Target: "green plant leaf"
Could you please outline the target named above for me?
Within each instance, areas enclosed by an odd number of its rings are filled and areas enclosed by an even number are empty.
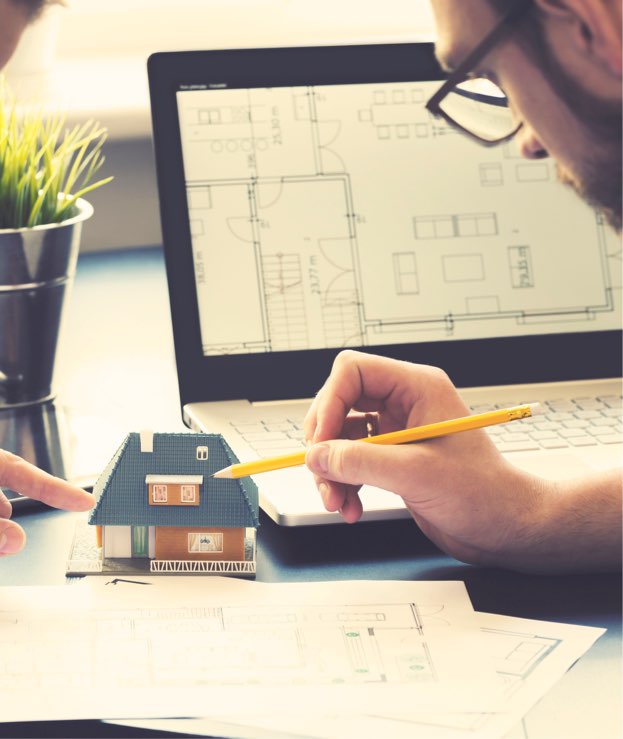
[[[43,224],[60,222],[73,215],[77,199],[110,182],[113,177],[105,177],[92,182],[104,163],[103,147],[108,131],[95,121],[89,120],[67,128],[65,116],[57,113],[47,113],[31,106],[19,106],[4,78],[0,76],[0,229],[30,227]]]

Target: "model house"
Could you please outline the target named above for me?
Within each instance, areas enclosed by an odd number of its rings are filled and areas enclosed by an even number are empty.
[[[213,479],[213,473],[238,461],[223,437],[215,434],[142,432],[129,433],[95,484],[94,493],[97,501],[88,522],[98,527],[98,544],[103,562],[125,560],[153,572],[198,572],[254,576],[256,567],[256,530],[259,525],[258,490],[250,477],[236,479]]]

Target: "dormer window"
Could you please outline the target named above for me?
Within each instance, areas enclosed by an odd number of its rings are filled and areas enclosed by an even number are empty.
[[[200,493],[203,482],[203,476],[199,475],[146,475],[145,480],[147,487],[148,501],[149,505],[160,506],[200,506]]]
[[[209,451],[207,446],[197,446],[196,451],[196,459],[200,461],[205,461],[208,459],[208,455]]]

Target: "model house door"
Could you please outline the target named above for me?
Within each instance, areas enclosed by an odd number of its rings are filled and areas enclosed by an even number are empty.
[[[148,549],[149,547],[148,526],[132,526],[132,557],[149,557]]]

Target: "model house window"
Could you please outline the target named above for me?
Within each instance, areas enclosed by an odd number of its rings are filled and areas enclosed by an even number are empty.
[[[202,475],[193,475],[175,474],[171,475],[161,474],[148,474],[145,478],[149,505],[172,506],[199,506],[201,502],[201,490],[204,479]]]
[[[208,459],[208,447],[206,446],[198,446],[196,449],[196,456],[197,460],[202,461],[204,461]]]
[[[181,503],[196,503],[197,491],[196,486],[192,485],[181,485]]]
[[[188,553],[195,553],[223,552],[223,533],[188,533]]]

